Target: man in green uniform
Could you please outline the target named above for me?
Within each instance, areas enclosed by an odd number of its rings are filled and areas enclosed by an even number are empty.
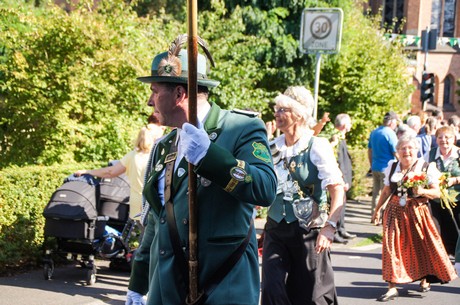
[[[144,236],[133,263],[129,287],[127,304],[138,304],[140,297],[148,293],[147,304],[154,305],[186,304],[188,283],[187,264],[189,246],[188,175],[187,161],[194,164],[198,180],[197,192],[199,292],[205,292],[200,304],[246,304],[257,305],[259,297],[259,268],[256,237],[252,219],[254,205],[269,206],[275,198],[277,182],[268,145],[265,127],[261,119],[221,109],[215,104],[208,102],[208,89],[217,86],[219,82],[206,78],[206,58],[199,54],[197,65],[198,90],[197,103],[198,128],[188,123],[187,62],[187,51],[180,50],[180,43],[173,43],[169,51],[158,55],[153,59],[151,76],[138,78],[141,82],[149,83],[152,92],[148,105],[155,107],[155,113],[162,125],[176,128],[157,145],[154,152],[153,169],[144,188],[144,195],[151,206]]]

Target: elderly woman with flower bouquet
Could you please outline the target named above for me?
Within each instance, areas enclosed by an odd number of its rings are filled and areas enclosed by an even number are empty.
[[[457,278],[456,272],[449,259],[428,208],[428,200],[440,197],[439,179],[441,175],[434,164],[428,164],[422,159],[417,158],[418,150],[418,140],[412,136],[405,136],[399,139],[396,147],[399,160],[390,161],[385,171],[384,188],[372,218],[374,224],[378,225],[380,221],[380,212],[387,200],[388,200],[383,216],[382,275],[384,280],[389,283],[388,291],[376,300],[385,302],[398,297],[397,284],[409,283],[420,280],[419,292],[426,292],[430,290],[430,283],[437,282],[445,283]]]
[[[460,213],[460,205],[456,205],[460,198],[460,149],[455,145],[456,141],[456,134],[454,128],[450,126],[443,126],[437,130],[435,135],[438,147],[431,149],[429,153],[424,158],[429,162],[434,162],[439,171],[443,173],[440,185],[442,193],[440,199],[430,200],[431,212],[435,223],[443,241],[445,247],[448,254],[454,255],[457,241],[459,235]]]

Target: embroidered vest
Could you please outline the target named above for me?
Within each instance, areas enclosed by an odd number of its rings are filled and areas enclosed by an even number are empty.
[[[327,197],[325,192],[321,188],[321,181],[318,177],[318,169],[312,162],[310,158],[310,149],[315,137],[312,137],[306,149],[297,155],[292,157],[286,164],[293,180],[297,180],[301,190],[306,195],[313,197],[316,202],[320,204],[320,210],[323,206],[327,206]],[[284,219],[289,223],[297,221],[297,219],[293,212],[292,203],[283,199],[284,194],[280,192],[277,196],[274,203],[269,207],[268,216],[277,222],[279,222]],[[277,152],[272,150],[275,160],[279,162],[285,162],[280,157],[279,159]]]
[[[460,175],[460,157],[454,160],[446,167],[444,164],[443,160],[441,158],[435,159],[436,153],[437,148],[434,148],[430,150],[429,155],[429,161],[435,163],[438,170],[444,173],[448,172],[449,173],[450,173],[452,177],[459,177]],[[448,190],[455,190],[458,194],[456,198],[456,201],[460,201],[460,184],[456,184],[448,188]],[[440,199],[435,199],[436,202]]]

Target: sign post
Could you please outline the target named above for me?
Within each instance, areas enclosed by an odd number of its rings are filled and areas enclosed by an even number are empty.
[[[307,54],[316,54],[315,82],[314,89],[314,98],[315,104],[313,116],[316,120],[317,116],[318,97],[321,60],[322,54],[331,54],[338,53],[340,48],[342,28],[343,18],[343,11],[339,8],[306,8],[302,13],[300,37],[300,52]]]

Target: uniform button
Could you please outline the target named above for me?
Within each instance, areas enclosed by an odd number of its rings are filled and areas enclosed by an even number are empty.
[[[160,219],[160,223],[163,224],[165,223],[165,218],[163,217],[161,218]]]
[[[188,224],[188,219],[184,218],[182,221],[183,224],[186,225]]]
[[[166,251],[164,250],[160,250],[160,255],[163,255],[161,256],[165,255]]]

